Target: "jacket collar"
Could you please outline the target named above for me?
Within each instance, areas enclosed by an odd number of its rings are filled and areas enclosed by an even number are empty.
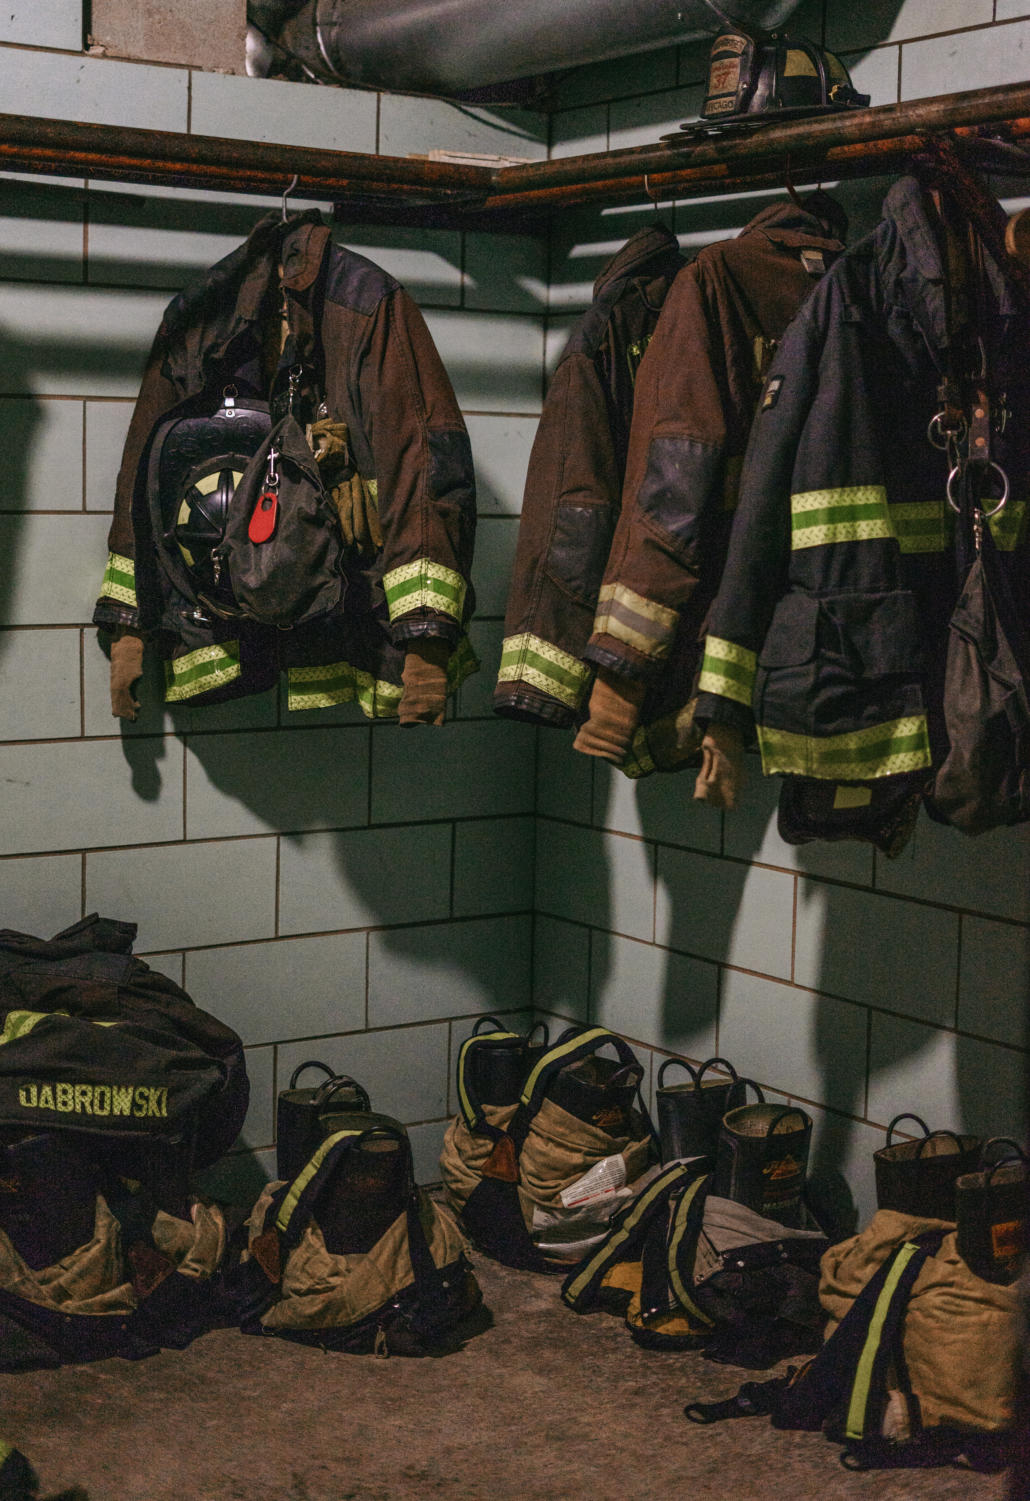
[[[285,222],[277,211],[260,219],[245,242],[211,269],[201,285],[177,296],[167,310],[163,327],[166,338],[165,372],[189,395],[201,390],[235,341],[258,322],[271,285],[278,277],[278,266],[283,264],[283,285],[300,294],[313,284],[321,267],[330,235],[317,209],[288,215]]]
[[[787,200],[767,205],[741,230],[738,238],[759,232],[772,242],[795,247],[809,247],[840,251],[844,249],[841,240],[829,233],[827,225],[818,215],[791,201]]]
[[[593,295],[596,301],[614,281],[640,274],[647,269],[650,263],[654,261],[653,273],[658,274],[662,268],[661,262],[667,259],[677,258],[680,264],[685,264],[676,237],[664,224],[656,223],[636,232],[613,258],[603,267],[594,284]]]
[[[922,329],[932,350],[940,355],[947,345],[947,317],[943,266],[940,246],[921,183],[915,176],[907,175],[891,186],[884,203],[884,220],[895,231],[895,285],[900,297]],[[992,259],[986,255],[986,272],[997,315],[1001,318],[1017,317],[1020,311],[1011,289]]]

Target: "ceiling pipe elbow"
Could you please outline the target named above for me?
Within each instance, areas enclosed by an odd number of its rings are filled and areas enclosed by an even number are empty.
[[[720,12],[746,27],[770,30],[782,25],[799,0],[718,0],[716,9],[703,0],[559,0],[520,0],[507,4],[494,0],[302,0],[249,0],[250,21],[288,50],[308,75],[343,84],[430,93],[455,93],[714,36],[722,26]]]

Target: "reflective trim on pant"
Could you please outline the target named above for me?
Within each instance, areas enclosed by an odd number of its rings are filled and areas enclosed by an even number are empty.
[[[278,1229],[284,1232],[288,1229],[290,1220],[304,1190],[320,1169],[325,1158],[336,1145],[347,1138],[361,1137],[366,1132],[359,1128],[341,1130],[324,1138],[302,1170],[293,1180],[281,1204],[275,1222]]]
[[[551,643],[531,633],[524,633],[503,639],[498,683],[522,682],[550,696],[573,710],[579,707],[590,679],[590,667]]]
[[[133,608],[137,607],[134,564],[134,560],[111,552],[108,556],[100,591],[100,598],[109,598]]]
[[[919,1254],[919,1247],[910,1241],[900,1247],[882,1288],[870,1321],[866,1339],[857,1365],[846,1418],[845,1433],[847,1438],[859,1440],[866,1436],[867,1408],[870,1394],[873,1366],[880,1347],[884,1325],[896,1288],[913,1256]]]
[[[648,656],[658,659],[668,656],[678,624],[678,612],[639,595],[622,584],[605,584],[600,590],[593,631],[596,635],[607,634]]]
[[[792,551],[827,544],[887,538],[894,536],[888,511],[886,491],[883,486],[868,485],[796,493],[791,496]]]
[[[926,716],[918,715],[868,727],[860,731],[825,737],[816,737],[757,726],[764,775],[791,774],[840,781],[859,781],[918,770],[931,764]]]
[[[422,558],[386,573],[382,580],[391,622],[416,609],[428,609],[448,616],[458,622],[462,619],[466,590],[466,585],[460,574],[444,566]]]
[[[709,635],[706,639],[702,668],[698,682],[698,693],[710,693],[732,700],[750,708],[757,664],[757,654],[733,642]]]
[[[238,641],[229,641],[204,647],[165,662],[166,701],[173,702],[187,700],[237,679],[241,675],[240,650]]]

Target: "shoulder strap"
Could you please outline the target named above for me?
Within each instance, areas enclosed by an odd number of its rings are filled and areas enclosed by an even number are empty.
[[[619,1036],[601,1026],[577,1032],[573,1037],[566,1034],[552,1047],[546,1050],[528,1075],[520,1097],[519,1107],[508,1129],[517,1151],[521,1148],[532,1120],[539,1110],[553,1077],[564,1068],[598,1052],[606,1045],[612,1045],[623,1065],[637,1063],[636,1057],[629,1045]]]
[[[364,1137],[388,1135],[397,1139],[406,1155],[406,1166],[410,1190],[414,1190],[410,1144],[407,1135],[399,1129],[382,1125],[367,1129],[345,1129],[332,1133],[321,1141],[312,1156],[282,1194],[275,1207],[274,1223],[284,1250],[291,1250],[298,1244],[313,1213],[317,1201],[338,1164]]]
[[[467,1128],[475,1134],[486,1136],[496,1140],[504,1134],[500,1129],[490,1124],[486,1119],[482,1103],[479,1099],[471,1080],[472,1071],[469,1065],[469,1054],[477,1050],[521,1040],[520,1035],[503,1029],[482,1033],[475,1033],[463,1042],[459,1051],[457,1066],[457,1086],[460,1109]]]
[[[672,1195],[694,1179],[703,1177],[704,1173],[688,1163],[677,1162],[664,1169],[628,1204],[613,1219],[608,1233],[602,1243],[569,1273],[563,1284],[561,1295],[567,1306],[579,1313],[592,1306],[607,1270],[617,1262],[628,1259],[643,1242],[649,1226],[660,1211],[666,1208]]]

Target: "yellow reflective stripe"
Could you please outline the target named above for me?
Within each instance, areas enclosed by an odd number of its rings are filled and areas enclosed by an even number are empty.
[[[714,1321],[698,1307],[692,1298],[681,1276],[678,1263],[678,1253],[685,1233],[688,1213],[697,1194],[706,1180],[700,1175],[684,1192],[675,1210],[673,1232],[668,1249],[668,1267],[670,1282],[677,1299],[683,1309],[707,1327],[712,1327]]]
[[[637,779],[654,773],[657,768],[650,751],[648,732],[646,728],[641,726],[636,731],[619,770],[630,779]]]
[[[461,1046],[457,1070],[460,1106],[467,1125],[471,1130],[476,1118],[474,1108],[468,1096],[465,1083],[465,1062],[467,1051],[471,1045],[485,1039],[494,1040],[517,1040],[519,1035],[505,1030],[477,1034],[467,1039]]]
[[[280,1231],[286,1231],[291,1217],[296,1208],[302,1193],[318,1171],[327,1155],[336,1144],[345,1139],[361,1136],[366,1133],[359,1129],[349,1129],[339,1131],[325,1138],[320,1144],[306,1165],[294,1180],[280,1207],[275,1223]]]
[[[288,668],[288,711],[333,707],[356,700],[366,717],[373,719],[396,717],[403,686],[380,679],[346,661]]]
[[[590,678],[590,669],[587,664],[565,652],[555,645],[531,633],[523,633],[503,639],[498,682],[524,682],[574,709],[579,707]]]
[[[894,535],[887,510],[886,493],[882,486],[859,486],[832,490],[797,493],[791,497],[792,519],[792,549],[796,550],[818,545],[892,537]]]
[[[619,583],[604,585],[600,591],[594,625],[594,634],[608,634],[648,656],[662,658],[668,655],[678,623],[678,612],[646,598]]]
[[[954,514],[943,498],[935,501],[891,503],[889,507],[889,518],[901,552],[907,554],[942,552],[951,547]]]
[[[238,641],[231,641],[208,646],[165,662],[166,701],[173,702],[185,700],[237,679],[241,672]]]
[[[926,717],[918,715],[870,726],[860,731],[825,737],[815,737],[759,726],[758,735],[764,773],[804,775],[837,781],[859,781],[916,770],[931,765]]]
[[[69,1017],[68,1011],[39,1012],[22,1009],[8,1012],[0,1038],[0,1045],[8,1043],[28,1034],[42,1021],[50,1016]]]
[[[289,668],[287,708],[290,712],[333,707],[355,701],[367,718],[375,720],[396,718],[403,689],[401,684],[378,678],[346,661]],[[480,664],[467,637],[463,636],[447,663],[447,692],[452,695],[470,675],[479,670]]]
[[[576,1049],[600,1039],[610,1039],[613,1034],[606,1028],[597,1027],[583,1032],[564,1043],[546,1051],[529,1075],[520,1098],[522,1103],[528,1105],[530,1101],[542,1070],[551,1066],[555,1060],[565,1056]]]
[[[562,1293],[563,1300],[571,1305],[580,1298],[603,1265],[617,1259],[617,1255],[627,1241],[643,1215],[658,1196],[665,1192],[670,1181],[683,1174],[684,1169],[678,1165],[664,1171],[652,1181],[634,1203],[631,1210],[618,1229],[609,1236]]]
[[[908,1263],[919,1251],[919,1246],[907,1241],[900,1249],[881,1290],[868,1329],[864,1346],[858,1362],[848,1408],[845,1431],[848,1438],[859,1439],[865,1437],[866,1415],[870,1393],[873,1367],[880,1344],[883,1328],[896,1287]]]
[[[797,493],[791,496],[792,550],[833,543],[889,538],[894,535],[888,512],[886,493],[884,486],[854,486]]]
[[[385,574],[382,581],[391,622],[416,609],[427,609],[444,614],[459,622],[462,618],[467,585],[460,574],[428,559],[422,558]]]
[[[711,693],[736,701],[750,708],[757,665],[757,654],[731,641],[708,635],[706,639],[701,671],[698,681],[698,691]]]
[[[1025,526],[1028,507],[1025,500],[1014,501],[1010,498],[1002,510],[988,520],[996,546],[1002,551],[1013,551],[1025,538]]]
[[[134,561],[128,557],[109,552],[100,590],[100,597],[106,597],[135,608],[137,604],[135,584]]]

